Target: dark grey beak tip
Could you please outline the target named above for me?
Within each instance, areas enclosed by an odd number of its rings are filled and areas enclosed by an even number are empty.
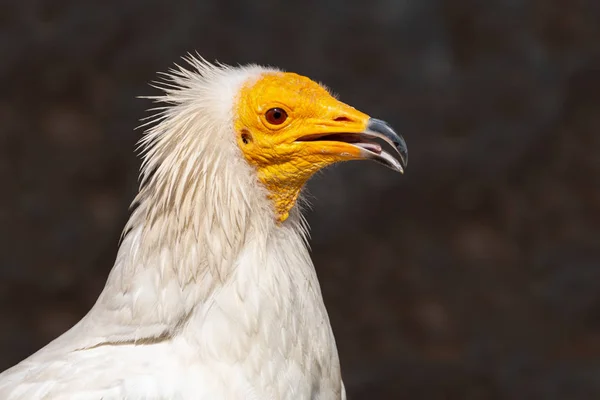
[[[394,131],[388,123],[380,119],[370,118],[368,123],[367,130],[373,133],[379,134],[390,140],[393,144],[397,152],[400,157],[400,161],[402,168],[406,168],[408,160],[408,152],[406,143],[403,137],[399,134]]]

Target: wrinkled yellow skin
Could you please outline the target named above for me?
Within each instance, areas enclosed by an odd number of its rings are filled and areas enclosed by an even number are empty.
[[[337,100],[324,88],[308,78],[292,73],[269,73],[263,75],[259,80],[243,87],[237,100],[234,127],[239,145],[247,161],[256,167],[260,181],[265,185],[273,202],[278,221],[282,222],[286,220],[299,195],[302,188],[311,176],[322,168],[337,162],[361,158],[359,149],[347,143],[331,141],[297,142],[295,140],[308,135],[327,133],[359,133],[365,130],[368,123],[369,116]],[[274,107],[281,108],[289,114],[287,120],[280,125],[272,125],[265,119],[265,112]],[[242,139],[243,134],[248,140],[247,144]]]

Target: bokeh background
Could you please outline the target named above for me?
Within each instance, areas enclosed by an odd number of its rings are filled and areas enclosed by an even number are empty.
[[[134,129],[151,104],[135,97],[157,93],[146,84],[190,51],[231,64],[254,62],[274,65],[313,77],[334,89],[344,101],[388,121],[406,136],[411,162],[404,177],[372,163],[351,163],[334,167],[309,183],[314,206],[308,217],[313,229],[313,255],[337,338],[349,399],[600,399],[600,2],[596,0],[447,0],[301,1],[3,0],[0,23],[0,371],[28,355],[73,325],[93,304],[112,265],[131,201],[136,192],[139,161],[132,150],[141,133]]]

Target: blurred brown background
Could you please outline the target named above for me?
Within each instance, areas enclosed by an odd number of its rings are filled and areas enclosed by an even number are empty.
[[[151,104],[134,96],[156,94],[147,84],[189,50],[228,63],[267,63],[310,76],[331,86],[344,101],[389,122],[406,136],[411,162],[404,177],[371,163],[350,163],[333,168],[311,182],[314,210],[308,215],[312,226],[314,258],[337,338],[350,399],[600,399],[600,2],[596,0],[439,0],[315,1],[3,0],[0,23],[0,371],[19,361],[73,325],[95,301],[111,268],[130,202],[136,192],[139,161],[132,150],[141,133],[133,130]]]

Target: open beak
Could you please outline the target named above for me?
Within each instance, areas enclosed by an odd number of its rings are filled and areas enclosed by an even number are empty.
[[[355,148],[358,158],[372,160],[381,164],[398,172],[403,173],[408,161],[408,153],[406,143],[402,136],[394,131],[389,124],[384,121],[373,118],[369,118],[364,129],[359,132],[341,132],[312,134],[303,136],[295,141],[309,142],[316,142],[314,141],[344,143],[350,145]],[[381,145],[373,140],[376,139],[381,139],[393,148],[399,159],[382,149]],[[336,129],[344,129],[340,127]]]
[[[380,146],[374,147],[361,145],[361,143],[355,144],[362,148],[365,152],[365,158],[374,160],[398,172],[403,173],[408,161],[408,152],[406,143],[402,136],[394,131],[387,122],[374,118],[370,118],[368,122],[367,129],[359,135],[367,139],[378,138],[383,140],[393,148],[399,156],[399,160],[395,158],[390,154],[382,150]]]

